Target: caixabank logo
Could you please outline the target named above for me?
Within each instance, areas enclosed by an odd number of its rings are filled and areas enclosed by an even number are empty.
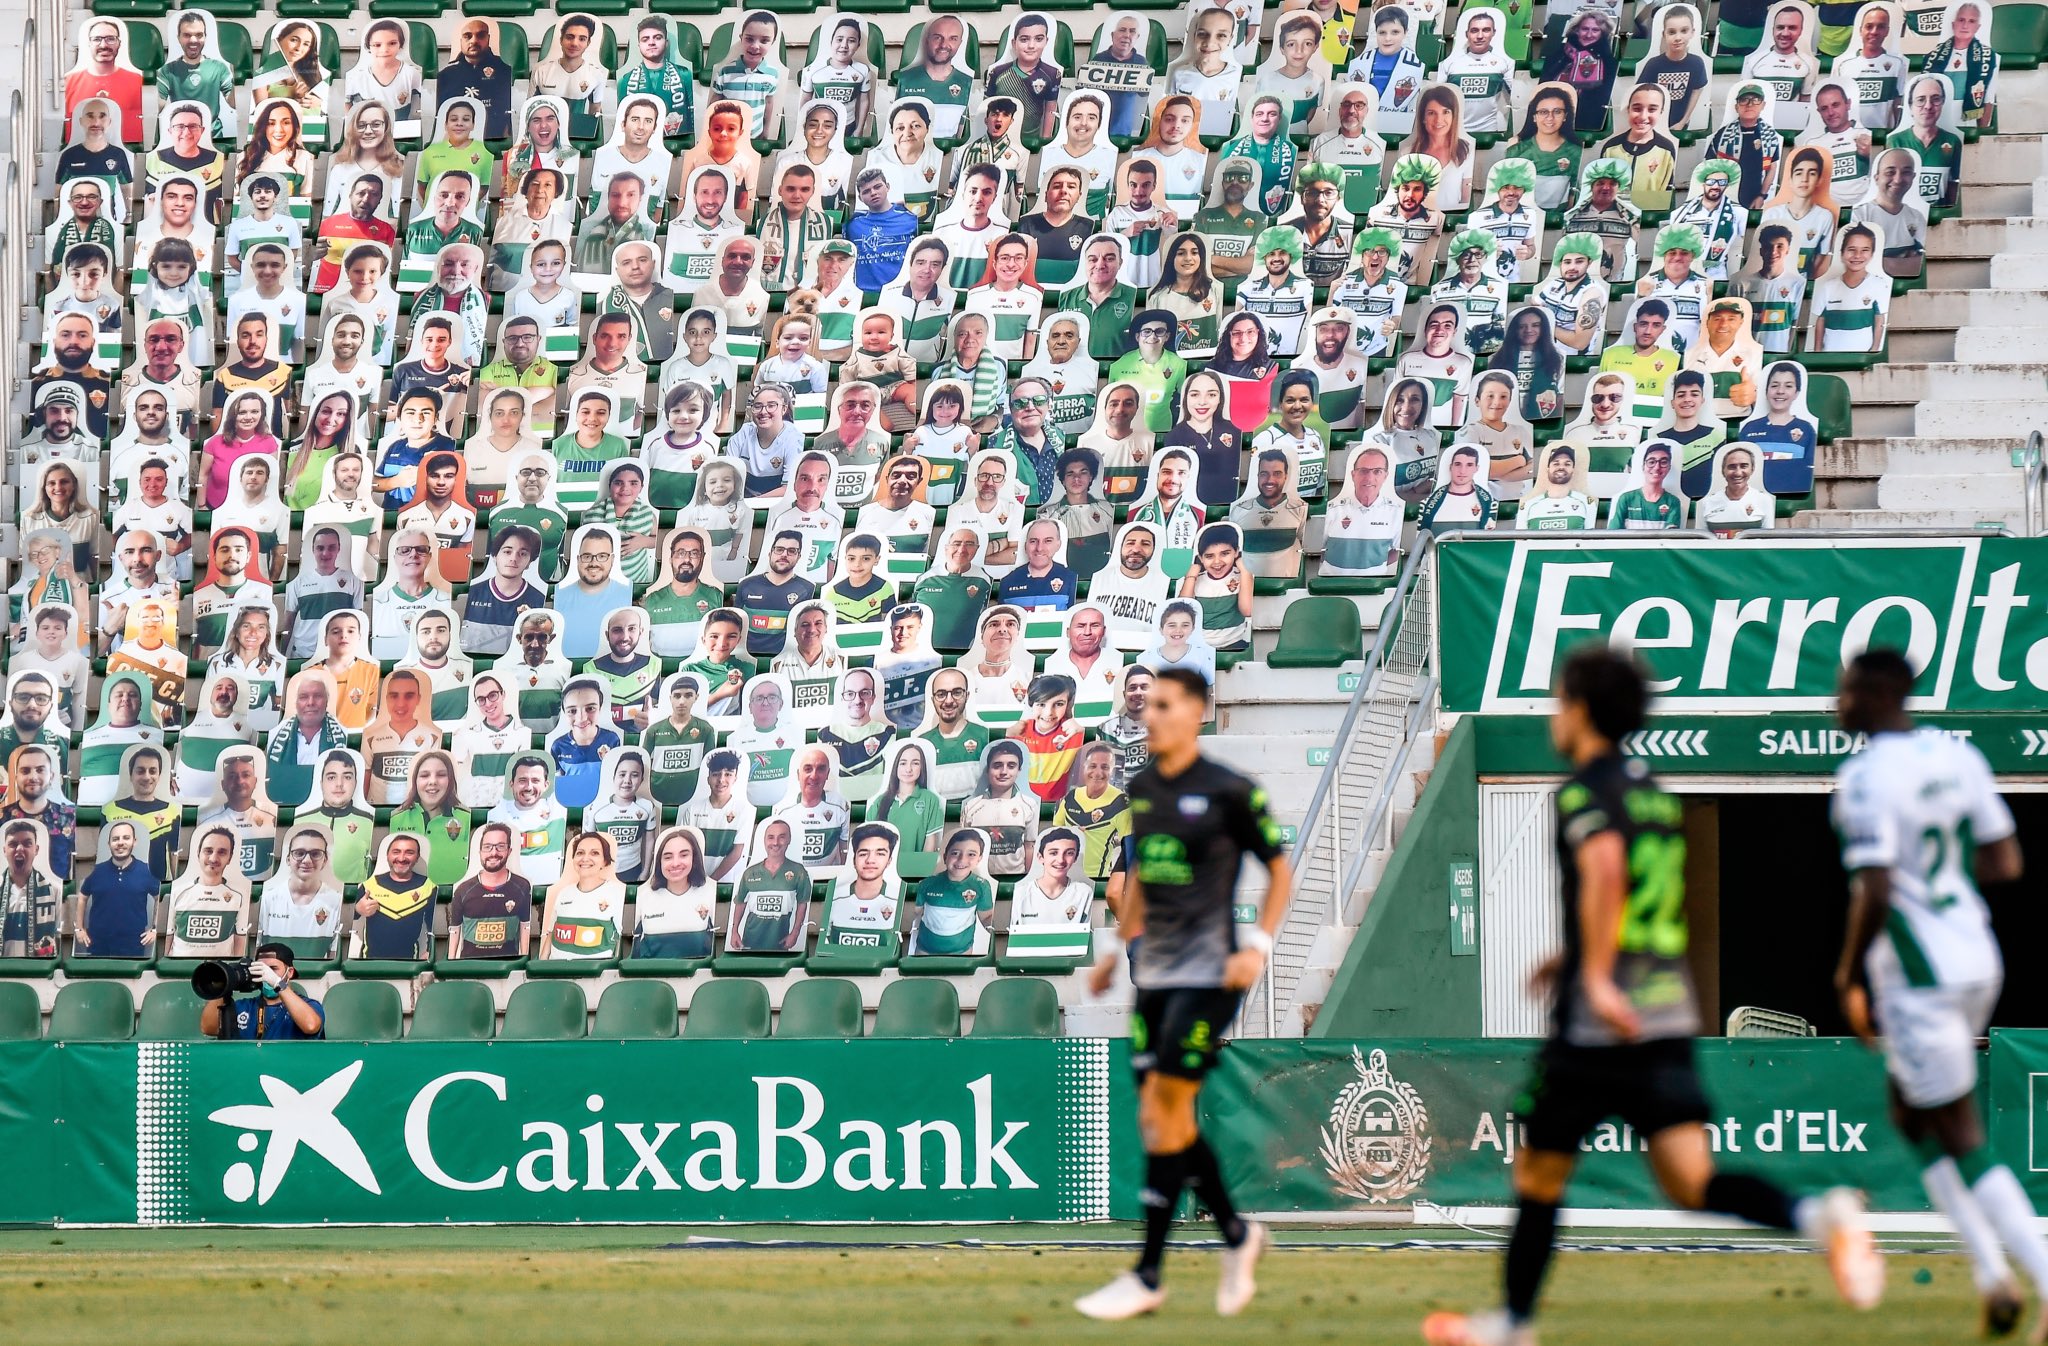
[[[1065,1220],[1106,1218],[1109,1199],[1108,1044],[1079,1039],[989,1044],[969,1053],[943,1043],[818,1044],[787,1052],[756,1044],[512,1044],[476,1049],[295,1044],[291,1049],[242,1049],[204,1044],[140,1044],[137,1050],[137,1222],[147,1224],[207,1223],[841,1220]]]

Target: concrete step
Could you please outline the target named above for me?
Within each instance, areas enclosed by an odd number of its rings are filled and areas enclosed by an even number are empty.
[[[2038,289],[2003,293],[1984,290],[1952,289],[1927,289],[1900,296],[1890,310],[1891,326],[1955,331],[1973,325],[1998,326],[2048,326],[2048,290]]]
[[[2023,181],[2010,183],[1995,183],[1981,182],[1965,176],[1961,204],[1961,218],[1973,220],[2001,220],[2034,214],[2035,190],[2031,176]]]
[[[1993,255],[1999,252],[2014,253],[2033,253],[2048,252],[2048,218],[2012,219],[2003,229],[2003,246],[1993,250]],[[1958,241],[1959,248],[1973,248],[1979,235],[1974,231],[1982,230],[1986,238],[1996,229],[1988,222],[1947,222],[1965,227]],[[1962,251],[1937,245],[1948,256],[1976,256],[1975,251]],[[2042,214],[2037,201],[2037,216]]]
[[[1817,509],[1804,512],[1786,522],[1794,529],[1858,530],[1913,529],[1970,532],[1983,530],[1987,525],[2004,525],[2016,533],[2020,531],[2023,513],[2016,500],[2010,509],[1979,511],[1964,509],[1931,508],[1906,510],[1872,509]]]
[[[2010,454],[2020,439],[2004,437],[1923,439],[1914,437],[1876,438],[1858,436],[1822,446],[1816,470],[1823,476],[1839,478],[1877,478],[1893,472],[1912,474],[2004,474],[2011,471]]]
[[[1933,259],[1986,259],[2000,252],[2021,250],[2011,241],[2026,221],[2014,221],[1979,219],[1949,219],[1935,225],[1927,234],[1927,247]]]
[[[1875,477],[1863,478],[1827,478],[1817,477],[1814,489],[1814,507],[1823,510],[1867,510],[1877,508],[1879,479]]]
[[[1918,436],[1992,437],[2048,424],[2048,394],[2025,399],[1995,399],[1964,401],[1939,400],[1926,402],[1913,409],[1911,433]],[[1864,429],[1863,412],[1858,408],[1857,429]]]
[[[2039,290],[2048,287],[2048,251],[2008,252],[1992,257],[1989,267],[1989,285],[1996,290]]]
[[[1954,357],[1957,362],[1979,361],[1993,363],[2007,362],[2048,355],[2048,325],[2011,326],[2007,325],[1967,326],[1956,333]]]
[[[1998,512],[2021,505],[2023,488],[2019,472],[2008,467],[2003,473],[1975,472],[1932,474],[1888,472],[1878,484],[1877,507],[1886,510],[1908,511],[1931,509]]]
[[[2040,134],[2010,134],[2002,131],[2000,135],[1984,138],[1965,146],[1962,169],[1962,180],[1971,191],[1980,186],[2021,184],[2030,187],[2048,163],[2048,153],[2044,153],[2044,139]],[[2006,103],[2005,90],[2000,87],[2001,117]]]
[[[2040,363],[1995,364],[1953,361],[1910,363],[1893,361],[1844,375],[1857,406],[1885,402],[1919,403],[1931,400],[2021,399],[2048,394]]]

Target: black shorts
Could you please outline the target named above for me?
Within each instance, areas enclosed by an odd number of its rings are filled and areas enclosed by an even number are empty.
[[[1689,1037],[1596,1047],[1578,1046],[1552,1039],[1539,1053],[1532,1079],[1514,1106],[1518,1118],[1525,1126],[1528,1149],[1575,1155],[1580,1141],[1607,1119],[1617,1116],[1644,1139],[1674,1125],[1707,1121],[1711,1114],[1694,1065],[1694,1043]]]
[[[1214,1067],[1223,1044],[1223,1033],[1236,1015],[1244,994],[1221,988],[1168,988],[1137,991],[1132,1027],[1132,1069],[1140,1079],[1155,1071],[1167,1076],[1199,1081]]]

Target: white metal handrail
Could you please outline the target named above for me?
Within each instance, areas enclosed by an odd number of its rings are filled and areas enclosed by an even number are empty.
[[[1359,860],[1370,848],[1371,830],[1358,827],[1363,819],[1382,826],[1389,815],[1399,763],[1406,760],[1408,743],[1421,726],[1414,707],[1429,707],[1434,681],[1428,678],[1403,693],[1402,742],[1387,767],[1356,799],[1346,794],[1344,776],[1353,737],[1362,730],[1370,707],[1383,698],[1391,664],[1405,634],[1423,636],[1418,662],[1426,665],[1433,640],[1411,624],[1430,622],[1429,602],[1414,603],[1433,543],[1432,535],[1422,532],[1404,559],[1359,674],[1357,686],[1333,739],[1330,757],[1308,805],[1290,857],[1296,873],[1296,894],[1281,935],[1306,918],[1323,925],[1342,918],[1350,884],[1359,876]],[[1255,993],[1263,998],[1264,1033],[1271,1037],[1278,1031],[1279,999],[1275,962],[1271,957]],[[1310,886],[1317,848],[1329,848],[1328,894]],[[1357,847],[1346,857],[1338,853],[1346,844]]]
[[[2030,433],[2023,447],[2015,453],[2014,460],[2023,473],[2024,518],[2025,536],[2036,537],[2042,535],[2044,522],[2048,522],[2048,500],[2044,500],[2044,490],[2048,490],[2048,463],[2044,463],[2044,434],[2038,428]]]

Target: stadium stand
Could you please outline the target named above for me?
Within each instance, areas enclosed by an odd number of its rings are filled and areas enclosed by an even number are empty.
[[[13,120],[0,305],[27,335],[0,352],[14,417],[0,531],[9,599],[0,831],[0,1036],[181,1039],[194,966],[283,940],[342,1038],[936,1036],[1031,1036],[1104,1026],[1076,981],[1119,884],[1150,669],[1196,667],[1217,687],[1216,755],[1261,777],[1288,823],[1360,752],[1387,778],[1390,838],[1433,751],[1415,723],[1358,724],[1360,685],[1426,632],[1397,615],[1428,581],[1413,561],[1445,530],[1971,527],[2021,518],[2009,440],[2048,412],[2038,359],[2048,327],[2047,5],[1711,5],[1385,6],[846,1],[837,9],[603,0],[550,10],[524,0],[235,0],[190,10],[159,0],[37,1]],[[1342,957],[1339,935],[1281,947],[1298,998]]]

